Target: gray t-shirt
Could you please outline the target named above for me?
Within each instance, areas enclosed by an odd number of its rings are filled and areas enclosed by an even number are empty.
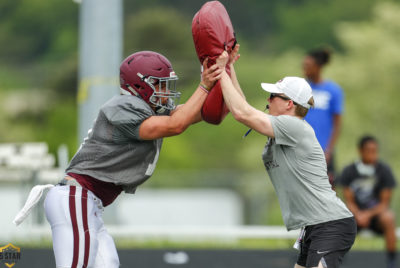
[[[139,136],[139,128],[141,123],[146,119],[155,114],[149,105],[141,99],[135,96],[123,95],[119,95],[114,97],[102,106],[92,128],[89,132],[87,137],[74,157],[66,171],[79,174],[88,175],[99,180],[107,182],[111,182],[122,186],[125,192],[132,193],[135,191],[136,187],[148,179],[152,174],[155,168],[158,158],[162,143],[162,139],[152,140],[141,140]]]
[[[274,132],[275,138],[269,138],[262,156],[264,164],[278,196],[284,222],[288,230],[293,230],[306,226],[353,216],[343,202],[336,196],[336,192],[332,190],[328,179],[327,172],[326,162],[323,151],[317,140],[313,129],[306,121],[293,116],[284,115],[280,116],[273,116],[269,115]]]

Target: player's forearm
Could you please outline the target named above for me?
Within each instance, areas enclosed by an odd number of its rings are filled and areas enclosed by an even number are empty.
[[[379,203],[379,204],[372,208],[367,210],[366,211],[370,217],[373,217],[378,215],[382,213],[388,209],[388,205],[383,203]]]
[[[181,105],[173,112],[168,116],[152,116],[145,120],[141,125],[139,131],[139,135],[141,139],[146,140],[151,140],[178,135],[185,131],[188,126],[195,122],[199,121],[200,110],[208,94],[198,87],[196,90],[185,104]]]
[[[197,122],[201,121],[201,117],[200,113],[202,106],[204,102],[207,97],[207,93],[202,89],[198,86],[196,90],[188,100],[185,104],[181,105],[178,110],[174,112],[171,116],[171,126],[174,131],[178,134],[182,132],[190,125]]]
[[[355,215],[359,213],[360,211],[357,205],[353,202],[348,202],[346,203],[349,210]]]
[[[178,124],[178,128],[183,131],[191,124],[196,123],[202,120],[200,112],[204,102],[207,97],[209,92],[217,81],[221,78],[221,73],[224,71],[225,63],[218,63],[208,68],[207,66],[208,58],[203,61],[203,68],[204,68],[201,81],[196,90],[186,103],[179,110],[172,114],[172,122]]]
[[[171,116],[181,108],[182,108],[183,104],[178,104],[180,105],[177,105],[175,109],[171,111],[169,115]]]
[[[358,214],[360,210],[358,206],[355,201],[354,197],[354,193],[347,187],[345,187],[344,190],[344,197],[346,204],[350,211],[354,214]]]
[[[383,212],[389,209],[392,192],[390,189],[385,189],[381,191],[380,196],[380,201],[377,205],[372,208],[368,210],[367,209],[368,214],[372,217],[382,213]]]

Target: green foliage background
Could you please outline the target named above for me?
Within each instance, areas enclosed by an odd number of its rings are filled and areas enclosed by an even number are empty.
[[[267,97],[260,88],[260,82],[273,82],[287,75],[302,76],[301,63],[306,51],[321,45],[329,46],[335,51],[332,63],[326,68],[325,77],[334,80],[344,88],[345,96],[344,125],[337,148],[337,165],[339,169],[357,158],[356,141],[361,134],[370,133],[376,135],[381,142],[381,157],[393,167],[396,175],[400,177],[400,142],[396,135],[400,130],[400,116],[397,110],[397,103],[400,96],[399,86],[400,54],[398,49],[400,41],[400,5],[398,1],[364,0],[362,4],[356,1],[338,0],[232,1],[221,1],[228,10],[241,47],[241,58],[238,62],[236,68],[240,82],[250,104],[259,109],[264,109]],[[80,142],[77,138],[77,107],[76,102],[78,45],[78,28],[79,6],[71,1],[51,0],[15,0],[0,2],[0,127],[0,142],[46,141],[49,145],[51,152],[55,153],[59,144],[67,144],[72,157]],[[271,185],[264,170],[260,157],[266,138],[254,132],[245,139],[241,139],[247,128],[235,122],[229,114],[220,125],[216,126],[202,122],[190,128],[182,135],[165,139],[157,170],[146,187],[229,187],[240,193],[248,208],[246,222],[258,224],[282,224],[279,208]],[[205,1],[163,0],[134,1],[124,2],[124,57],[137,50],[154,50],[168,56],[180,78],[179,83],[183,101],[189,97],[199,82],[199,65],[191,37],[191,19]],[[396,194],[393,206],[399,213],[398,198]]]

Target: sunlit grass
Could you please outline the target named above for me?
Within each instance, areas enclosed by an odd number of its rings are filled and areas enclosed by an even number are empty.
[[[215,240],[169,240],[155,239],[151,240],[145,239],[124,238],[115,240],[118,249],[189,249],[216,249],[251,250],[292,250],[293,248],[294,239],[259,239]],[[375,237],[363,237],[358,236],[351,250],[380,251],[385,249],[385,245],[383,237],[373,236]],[[52,244],[51,240],[45,239],[28,242],[20,242],[16,241],[12,243],[22,248],[51,248]],[[400,245],[398,241],[398,248]]]
[[[125,239],[116,241],[117,247],[122,249],[135,248],[157,249],[170,248],[201,249],[239,249],[248,250],[252,249],[261,250],[289,250],[293,249],[294,239],[244,239],[219,241],[213,240],[191,241],[151,240],[142,240]],[[385,246],[384,239],[381,237],[357,237],[357,238],[351,250],[372,250],[377,251],[384,250]],[[400,246],[399,242],[397,246]]]

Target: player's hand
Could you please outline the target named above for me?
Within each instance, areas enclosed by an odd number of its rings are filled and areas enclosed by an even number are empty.
[[[240,46],[241,45],[237,44],[236,45],[232,51],[231,52],[229,56],[229,59],[228,64],[232,65],[240,58],[240,54],[238,53],[240,48]]]
[[[221,65],[217,63],[209,67],[207,67],[208,59],[207,57],[203,62],[203,68],[201,84],[205,85],[205,86],[211,90],[212,88],[215,84],[221,77],[221,75],[225,68],[225,64],[222,68]]]

